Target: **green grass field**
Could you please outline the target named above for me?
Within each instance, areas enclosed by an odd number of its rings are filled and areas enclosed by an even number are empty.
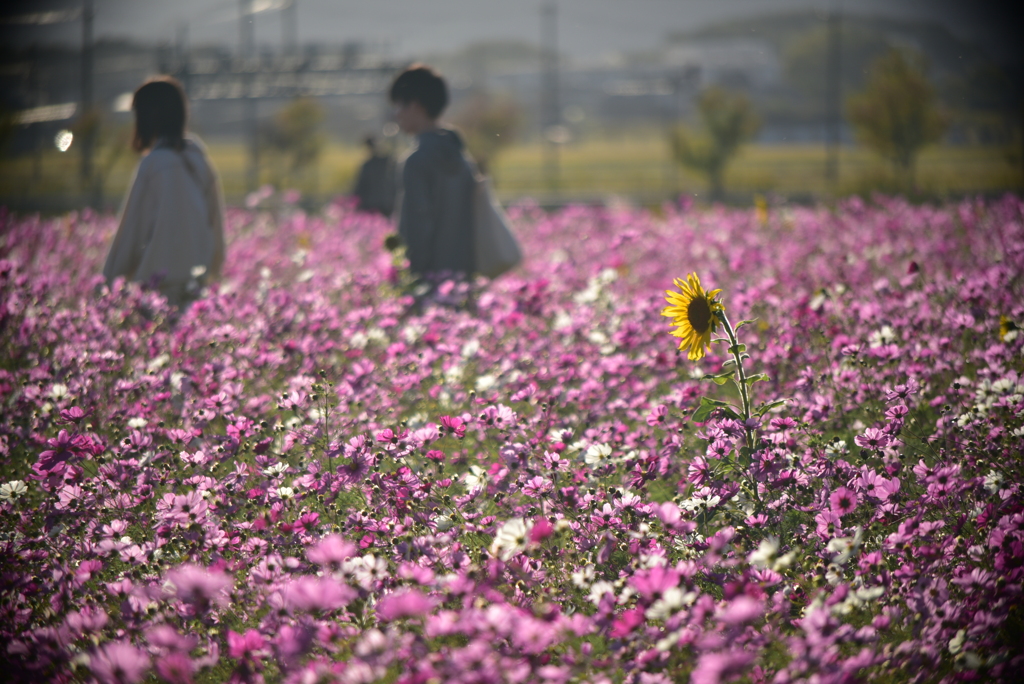
[[[560,170],[557,191],[549,186],[544,165],[545,151],[540,144],[523,144],[504,149],[492,167],[496,190],[504,202],[531,196],[545,205],[574,200],[594,201],[616,195],[642,204],[656,204],[682,191],[702,200],[707,186],[702,177],[671,163],[668,147],[659,135],[629,135],[565,145],[558,152]],[[804,202],[833,195],[824,175],[824,148],[813,145],[749,145],[730,164],[726,177],[727,199],[732,202],[747,203],[755,193],[769,193]],[[923,151],[917,163],[917,196],[928,198],[1024,190],[1020,163],[1001,147],[933,147]],[[59,210],[80,204],[88,197],[79,178],[79,157],[74,147],[66,154],[50,148],[41,155],[0,160],[0,203],[17,207]],[[301,176],[289,179],[280,172],[286,164],[269,154],[263,160],[259,182],[298,188],[315,203],[348,191],[362,157],[360,148],[327,143],[316,166]],[[908,191],[894,178],[887,163],[868,150],[852,147],[841,150],[838,194]],[[116,207],[126,190],[136,159],[134,153],[106,147],[96,154],[96,167],[101,170],[103,206]],[[243,145],[210,143],[210,152],[222,178],[228,202],[240,203],[245,197],[247,155]]]

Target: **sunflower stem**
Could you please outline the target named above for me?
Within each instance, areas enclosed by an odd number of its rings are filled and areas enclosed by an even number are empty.
[[[743,365],[742,352],[735,332],[724,310],[714,312],[729,337],[731,352],[735,361],[737,384],[739,388],[741,400],[742,416],[744,423],[745,442],[751,456],[754,450],[754,431],[750,424],[751,414],[749,392],[746,374]],[[757,482],[753,478],[752,473],[748,472],[748,482],[757,505],[758,513],[765,508],[759,495]]]
[[[752,451],[754,447],[753,432],[747,423],[751,416],[750,403],[747,380],[743,365],[742,352],[735,332],[724,310],[716,311],[716,315],[722,324],[729,338],[730,344],[730,351],[733,355],[736,367],[736,375],[742,403],[742,414],[747,445]]]

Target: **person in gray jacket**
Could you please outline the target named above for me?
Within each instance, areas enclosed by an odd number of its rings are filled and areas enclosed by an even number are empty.
[[[395,121],[403,131],[416,137],[416,146],[401,163],[398,209],[398,233],[405,245],[411,271],[419,280],[434,284],[447,279],[467,281],[475,271],[473,234],[475,177],[473,165],[464,153],[464,143],[456,132],[438,125],[438,119],[450,100],[445,80],[431,68],[420,64],[414,64],[399,74],[392,83],[388,97],[395,106]]]
[[[168,75],[147,80],[134,94],[132,105],[136,123],[132,147],[142,155],[127,195],[117,231],[108,253],[103,272],[110,285],[119,277],[154,287],[166,296],[170,304],[183,308],[199,296],[205,282],[219,277],[225,257],[223,206],[219,178],[202,144],[186,134],[187,100],[181,84]]]

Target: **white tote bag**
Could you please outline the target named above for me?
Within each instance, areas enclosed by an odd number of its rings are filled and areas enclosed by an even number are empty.
[[[507,272],[519,264],[522,260],[521,248],[511,230],[508,217],[496,199],[489,179],[481,174],[477,174],[475,179],[474,198],[474,232],[476,267],[476,272],[493,279]]]

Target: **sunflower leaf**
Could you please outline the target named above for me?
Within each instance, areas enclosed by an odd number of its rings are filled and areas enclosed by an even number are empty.
[[[755,322],[759,319],[750,319],[746,320],[743,320],[734,326],[734,330],[738,330],[741,327],[747,324],[750,324]]]
[[[764,373],[757,373],[747,377],[745,382],[749,385],[759,381],[767,381],[770,379],[768,375]]]
[[[731,405],[724,401],[720,400],[711,399],[707,397],[701,397],[701,403],[692,416],[693,422],[705,422],[708,418],[716,409],[720,409],[730,417],[734,418],[738,418],[738,414]]]
[[[737,344],[739,345],[730,346],[728,350],[730,353],[737,354],[743,354],[746,350],[746,345],[742,344]]]
[[[759,418],[769,411],[779,406],[786,404],[788,400],[786,399],[781,399],[763,404],[755,410],[755,413]]]
[[[704,380],[710,380],[719,385],[723,384],[732,376],[733,372],[732,370],[726,370],[716,373],[704,374],[701,379]]]

